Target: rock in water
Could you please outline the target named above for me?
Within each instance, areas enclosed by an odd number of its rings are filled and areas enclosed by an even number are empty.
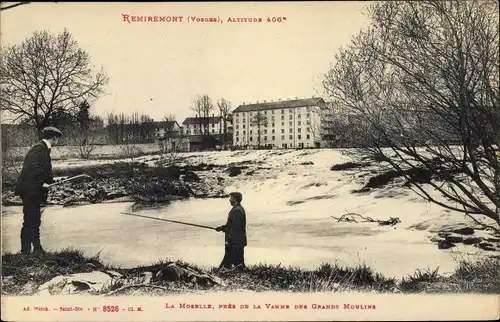
[[[456,246],[456,245],[446,240],[441,240],[443,241],[438,242],[438,249],[448,249]]]
[[[472,245],[477,244],[481,242],[481,238],[473,237],[468,237],[470,238],[466,238],[463,240],[463,244],[468,245]]]
[[[462,227],[464,228],[460,228],[452,231],[455,233],[463,235],[470,235],[474,234],[474,229],[469,227]]]
[[[475,245],[478,247],[486,251],[495,251],[496,249],[493,244],[486,242],[482,242],[478,244]]]
[[[446,241],[450,242],[451,243],[459,243],[463,242],[463,237],[455,235],[449,235],[445,237]]]
[[[240,168],[238,167],[233,166],[229,167],[227,171],[228,171],[230,177],[232,177],[240,175],[242,172]]]

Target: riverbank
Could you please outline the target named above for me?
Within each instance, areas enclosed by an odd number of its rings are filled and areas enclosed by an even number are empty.
[[[390,173],[376,160],[364,160],[361,165],[333,150],[280,151],[230,151],[187,154],[176,160],[176,165],[158,165],[158,156],[149,156],[131,161],[104,160],[90,164],[79,162],[55,162],[54,170],[60,177],[86,172],[96,177],[95,187],[88,189],[91,182],[73,182],[59,204],[45,208],[42,223],[42,243],[47,250],[55,252],[62,246],[82,250],[86,257],[99,252],[102,264],[130,268],[146,266],[160,258],[177,258],[200,267],[214,267],[223,255],[223,235],[213,231],[123,215],[122,212],[133,212],[147,216],[193,223],[214,227],[224,223],[230,206],[222,197],[231,191],[241,191],[244,196],[243,203],[248,215],[247,222],[249,246],[244,255],[250,267],[265,265],[270,267],[285,266],[299,267],[305,272],[313,272],[323,263],[338,267],[368,267],[390,279],[414,274],[417,269],[422,269],[429,274],[439,268],[439,274],[449,277],[458,269],[461,261],[474,262],[483,258],[497,256],[500,239],[459,213],[446,210],[423,201],[405,186],[405,179]],[[18,251],[22,212],[20,207],[4,207],[2,219],[3,253]],[[87,200],[68,202],[72,197],[93,189],[103,188],[116,198],[91,202]],[[106,183],[135,188],[126,191],[127,196],[119,196],[119,191],[107,188]],[[52,198],[58,196],[59,190],[53,193]],[[80,183],[83,188],[74,190]]]
[[[39,258],[20,254],[6,254],[2,256],[2,295],[66,295],[70,294],[109,295],[165,295],[175,293],[195,293],[229,291],[237,291],[266,292],[270,291],[289,292],[343,292],[347,291],[385,293],[481,293],[496,294],[500,293],[500,259],[496,257],[483,259],[476,261],[462,261],[450,276],[441,276],[438,271],[423,271],[417,270],[414,274],[397,279],[385,277],[366,265],[347,267],[325,264],[313,270],[307,270],[295,267],[282,267],[278,265],[250,265],[244,271],[230,270],[220,270],[216,268],[203,268],[180,261],[165,260],[149,265],[127,269],[101,264],[99,256],[85,257],[80,251],[68,249],[56,252],[51,252]]]

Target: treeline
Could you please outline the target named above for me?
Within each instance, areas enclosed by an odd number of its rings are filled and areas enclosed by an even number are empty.
[[[107,115],[107,119],[106,133],[107,133],[111,144],[152,143],[155,139],[155,122],[153,118],[146,114],[140,114],[136,112],[129,116],[123,113],[117,114],[111,113]]]

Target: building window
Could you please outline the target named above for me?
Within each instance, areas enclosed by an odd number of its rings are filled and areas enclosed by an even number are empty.
[[[282,115],[281,118],[281,120],[284,120],[284,115]]]
[[[301,128],[298,128],[298,133],[301,133]]]
[[[272,133],[274,134],[275,133],[275,129],[272,129]]]
[[[244,123],[243,125],[243,129],[247,128],[246,127]]]
[[[310,128],[308,126],[307,131],[308,132],[310,132]]]
[[[289,135],[289,139],[292,140],[293,138],[293,136],[291,135]]]
[[[245,123],[246,121],[246,119],[244,117],[242,122]]]
[[[292,127],[291,129],[290,127],[289,132],[292,133],[293,131]]]
[[[250,137],[250,141],[253,141],[253,137]]]
[[[299,113],[297,117],[300,119],[301,119],[301,113],[300,115]]]
[[[272,136],[272,140],[274,141],[275,140],[275,136]]]
[[[239,119],[236,118],[235,123],[239,123]]]
[[[306,110],[308,112],[310,112],[310,107],[307,107]]]
[[[293,119],[293,115],[290,114],[289,117],[290,121],[291,120]]]
[[[273,115],[272,117],[272,121],[274,122],[275,121],[275,117]]]
[[[212,128],[216,127],[215,126],[214,122],[213,124],[212,122]]]
[[[267,141],[267,136],[264,136],[264,141]]]
[[[292,122],[289,122],[289,126],[292,127],[293,126]]]
[[[281,112],[281,114],[284,114],[284,109],[282,109]]]
[[[284,127],[284,122],[281,122],[281,126]]]
[[[275,123],[273,121],[272,126],[273,127],[275,127]]]
[[[308,134],[307,133],[306,139],[310,139],[310,135]]]
[[[282,135],[281,138],[283,140],[285,140],[285,135]]]
[[[236,131],[236,136],[239,136],[239,131]]]
[[[267,129],[265,129],[264,132],[264,134],[267,134]]]
[[[310,118],[310,113],[307,113],[306,117],[307,115],[307,118]]]
[[[285,133],[285,130],[283,129],[281,129],[281,133]]]
[[[239,137],[236,137],[236,141],[239,142]]]
[[[264,113],[265,114],[267,115],[267,110],[265,110]]]
[[[253,132],[251,129],[249,133],[251,136]]]
[[[239,129],[239,125],[236,125],[236,129]]]
[[[301,140],[301,135],[298,135],[298,140]]]
[[[274,110],[271,110],[271,113],[274,114]]]
[[[246,133],[246,131],[243,131],[243,135],[247,134]]]

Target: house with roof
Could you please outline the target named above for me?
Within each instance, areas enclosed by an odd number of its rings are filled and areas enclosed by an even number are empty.
[[[270,148],[306,148],[319,147],[321,142],[321,112],[325,105],[325,101],[321,98],[316,98],[298,98],[290,100],[266,101],[240,105],[233,112],[233,146],[236,148],[257,148],[261,147]]]
[[[232,134],[233,130],[232,119],[232,115],[228,115],[225,119],[221,116],[217,116],[213,113],[212,116],[206,117],[202,117],[196,116],[187,118],[182,122],[184,135],[190,140],[190,151],[209,149],[214,149],[218,147],[226,146],[232,144]]]
[[[190,151],[190,144],[189,139],[186,138],[183,133],[183,127],[175,120],[167,120],[165,121],[160,121],[154,122],[153,126],[154,130],[154,136],[159,145],[161,150],[166,152],[173,151]]]

